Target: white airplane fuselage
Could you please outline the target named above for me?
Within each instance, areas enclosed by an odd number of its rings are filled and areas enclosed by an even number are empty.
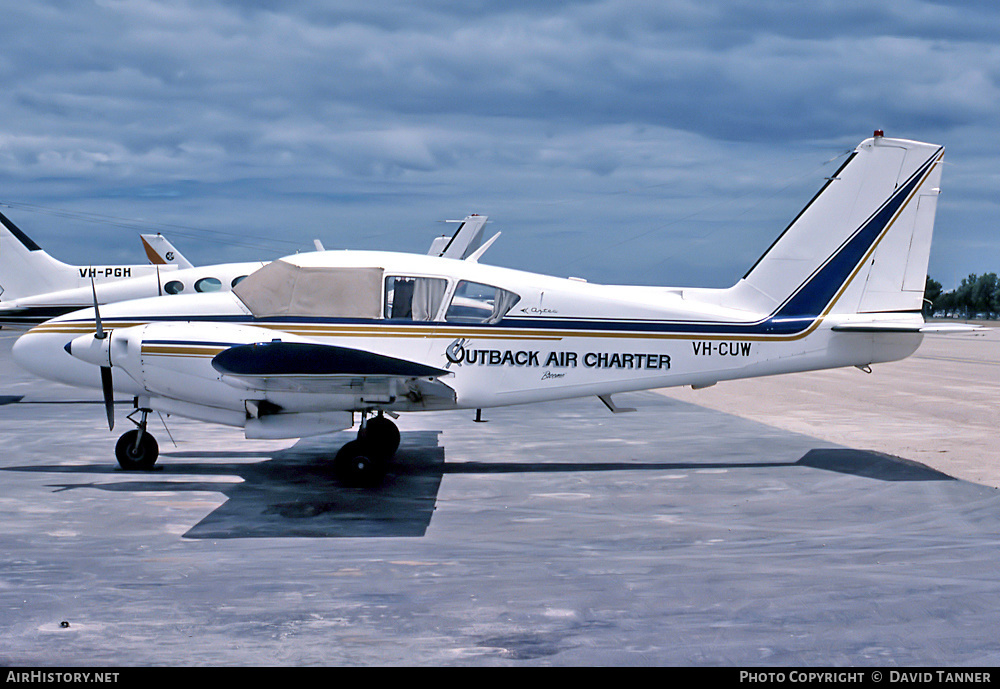
[[[100,309],[105,329],[112,330],[110,360],[116,371],[115,390],[124,395],[152,398],[151,407],[197,418],[213,418],[241,426],[247,417],[247,401],[267,400],[287,413],[377,409],[392,411],[456,408],[480,408],[682,385],[705,386],[724,380],[840,366],[862,366],[906,357],[920,345],[921,334],[836,332],[830,326],[852,320],[850,315],[808,319],[780,324],[768,321],[767,315],[715,306],[710,299],[717,291],[599,285],[448,259],[388,253],[339,251],[314,254],[311,263],[332,268],[377,267],[382,274],[442,279],[448,283],[437,320],[417,322],[385,318],[255,317],[233,292],[154,298],[111,304]],[[304,380],[301,390],[254,388],[229,380],[212,366],[213,357],[231,346],[277,340],[335,345],[421,363],[450,372],[440,380],[455,391],[454,398],[434,396],[419,401],[380,387],[379,382],[364,382],[354,391],[323,392]],[[94,334],[94,309],[86,309],[37,326],[15,344],[15,358],[27,369],[71,385],[101,387],[96,367],[64,351],[71,339]],[[518,294],[519,299],[500,323],[492,324],[451,323],[442,318],[448,299],[462,279],[494,285]],[[378,302],[385,303],[384,286]]]
[[[185,268],[169,265],[142,265],[108,266],[96,268],[72,267],[79,275],[78,286],[25,296],[0,303],[0,325],[11,327],[31,327],[53,317],[85,308],[93,303],[95,290],[100,304],[138,299],[163,295],[178,295],[206,291],[225,291],[231,289],[232,284],[260,267],[262,263],[257,261]]]

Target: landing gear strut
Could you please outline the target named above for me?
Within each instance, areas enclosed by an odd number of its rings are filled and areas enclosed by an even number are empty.
[[[158,445],[154,437],[146,431],[149,409],[137,409],[141,414],[141,421],[135,421],[130,414],[128,418],[136,424],[137,428],[126,432],[119,439],[116,445],[115,451],[120,467],[125,470],[151,470],[158,457]]]
[[[356,439],[345,444],[338,452],[334,460],[334,468],[341,480],[351,485],[373,485],[379,482],[383,476],[387,465],[398,448],[400,441],[400,434],[395,424],[380,413],[369,420],[363,420]]]

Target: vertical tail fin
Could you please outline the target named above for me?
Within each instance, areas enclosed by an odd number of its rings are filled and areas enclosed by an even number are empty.
[[[834,313],[863,313],[917,311],[921,308],[944,151],[942,146],[899,139],[889,139],[876,132],[875,136],[862,142],[764,255],[728,293],[727,302],[737,307],[790,319]]]
[[[460,259],[466,259],[482,245],[483,229],[488,220],[487,216],[473,214],[460,221],[446,221],[450,222],[461,222],[452,237],[443,236],[435,239],[428,252],[429,255]]]
[[[51,257],[4,215],[0,212],[0,300],[8,301],[37,294],[76,287],[79,281],[75,267],[61,262]]]
[[[152,265],[174,265],[181,269],[190,268],[194,266],[164,237],[160,233],[154,234],[141,234],[140,236],[146,255]]]

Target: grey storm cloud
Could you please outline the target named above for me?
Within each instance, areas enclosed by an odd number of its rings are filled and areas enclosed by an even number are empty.
[[[968,273],[1000,270],[1000,243],[994,230],[1000,101],[1000,14],[991,3],[900,0],[893,2],[568,2],[162,2],[151,0],[101,0],[91,3],[42,2],[12,4],[0,33],[0,201],[11,203],[11,217],[40,242],[97,260],[137,258],[133,228],[84,222],[70,215],[28,214],[25,208],[54,208],[157,222],[197,262],[273,257],[322,240],[327,247],[424,249],[444,219],[486,212],[506,236],[490,251],[489,260],[514,267],[579,274],[597,280],[713,284],[731,283],[809,199],[839,155],[879,127],[894,135],[940,142],[949,148],[931,270],[946,286]]]

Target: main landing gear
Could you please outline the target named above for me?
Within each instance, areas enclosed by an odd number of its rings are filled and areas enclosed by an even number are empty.
[[[126,432],[119,439],[116,445],[115,451],[120,467],[125,470],[151,470],[158,457],[158,445],[154,437],[146,431],[149,409],[137,409],[127,417],[136,424],[137,428]],[[141,414],[141,421],[136,421],[131,417],[137,413]]]
[[[380,413],[371,419],[363,420],[356,439],[349,442],[340,449],[334,459],[334,469],[341,480],[351,485],[371,486],[380,481],[384,474],[387,465],[398,448],[400,441],[400,434],[395,424]]]
[[[377,484],[384,475],[387,465],[400,445],[400,434],[396,425],[380,413],[376,416],[363,421],[356,439],[345,444],[337,453],[334,460],[334,468],[339,478],[349,485],[368,486]],[[116,457],[121,468],[130,471],[148,471],[153,469],[159,453],[158,444],[153,435],[147,431],[147,422],[150,409],[140,408],[132,412],[128,417],[138,428],[126,432],[118,440],[115,450]],[[140,414],[140,420],[136,421],[132,416]]]

